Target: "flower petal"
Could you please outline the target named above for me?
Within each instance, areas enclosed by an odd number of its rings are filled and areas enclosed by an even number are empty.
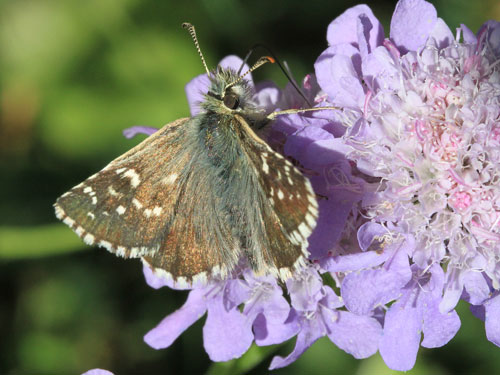
[[[375,90],[383,88],[385,90],[398,90],[401,86],[400,73],[396,67],[392,56],[386,47],[381,47],[376,48],[373,52],[363,59],[362,66],[364,77],[371,90]]]
[[[477,42],[477,38],[473,31],[468,28],[465,24],[461,24],[460,27],[460,28],[462,32],[464,42],[470,44],[476,44]]]
[[[483,28],[488,28],[487,42],[489,47],[493,52],[497,59],[500,57],[500,22],[495,20],[490,20],[484,23],[480,29],[479,34]]]
[[[441,18],[437,18],[436,22],[430,36],[435,39],[437,43],[437,47],[441,49],[450,46],[454,41],[454,37],[450,29],[446,24]]]
[[[189,105],[191,116],[197,115],[201,110],[200,104],[205,100],[204,96],[208,91],[210,84],[210,80],[206,74],[201,74],[194,78],[185,86],[185,90],[187,99]]]
[[[376,248],[374,249],[379,250],[379,245],[381,241],[380,238],[386,234],[388,230],[378,223],[369,222],[360,226],[357,233],[357,237],[360,247],[362,251],[367,251],[370,247],[375,241]]]
[[[384,31],[382,26],[371,10],[367,5],[362,4],[350,8],[329,24],[327,32],[327,40],[329,45],[348,44],[358,45],[359,41],[358,32],[359,23],[360,21],[363,27],[363,33],[369,47],[374,48],[382,43],[384,36]]]
[[[474,305],[478,305],[483,303],[487,299],[490,297],[490,288],[482,272],[470,271],[465,274],[464,279],[464,284],[465,290],[468,296],[467,301]]]
[[[319,217],[317,225],[315,229],[309,238],[309,247],[308,249],[311,254],[311,259],[320,259],[326,256],[328,253],[338,242],[345,225],[347,218],[351,211],[356,198],[341,192],[337,194],[329,194],[328,200],[319,200]]]
[[[250,321],[254,321],[259,314],[264,314],[267,320],[272,323],[283,323],[289,315],[290,311],[290,306],[288,302],[283,296],[283,291],[274,278],[270,276],[262,277],[255,277],[249,276],[247,279],[250,283],[251,292],[245,302],[245,306],[243,312]]]
[[[165,348],[169,346],[189,327],[205,314],[207,307],[205,297],[206,290],[201,289],[195,289],[189,293],[188,298],[184,305],[179,309],[166,317],[153,329],[145,335],[144,340],[147,344],[155,349]]]
[[[204,348],[211,360],[217,362],[230,360],[239,357],[245,353],[253,342],[252,323],[236,307],[227,311],[223,305],[222,296],[217,296],[207,302],[208,308],[207,319],[203,329]]]
[[[442,302],[441,300],[439,308],[442,314],[450,311],[454,309],[460,298],[463,292],[464,280],[462,273],[462,271],[456,268],[448,268],[446,276],[446,282]]]
[[[113,373],[107,370],[96,368],[97,369],[93,369],[89,370],[82,374],[80,375],[114,375]]]
[[[284,147],[284,151],[286,155],[289,155],[299,160],[304,159],[307,148],[310,144],[316,141],[329,139],[330,140],[334,139],[333,135],[327,131],[315,126],[307,126],[308,125],[306,118],[297,115],[293,116],[290,116],[289,120],[296,119],[301,122],[293,121],[296,123],[302,123],[304,127],[288,137]]]
[[[337,48],[331,46],[318,58],[315,64],[315,70],[318,82],[323,91],[328,94],[330,101],[335,105],[342,107],[362,107],[365,99],[365,95],[364,90],[357,72],[352,58],[344,54],[336,54]],[[348,47],[350,50],[354,47]]]
[[[321,262],[321,266],[325,269],[331,272],[345,272],[354,271],[377,266],[384,262],[389,258],[391,254],[387,252],[380,254],[375,251],[369,251],[367,252],[329,257]]]
[[[419,347],[422,315],[419,310],[410,306],[405,306],[400,303],[394,303],[386,314],[384,324],[384,332],[380,342],[379,349],[382,358],[389,368],[399,371],[407,371],[414,367]]]
[[[149,136],[150,135],[154,134],[158,129],[159,128],[144,126],[132,126],[134,127],[127,128],[123,130],[123,135],[128,139],[132,138],[138,134],[145,134]]]
[[[400,0],[397,4],[391,21],[390,30],[390,37],[398,47],[404,54],[408,51],[416,51],[424,45],[434,27],[437,20],[437,13],[435,7],[431,4],[422,0]]]
[[[341,291],[342,297],[348,310],[359,315],[370,315],[373,309],[379,305],[383,305],[399,297],[401,290],[408,282],[411,278],[412,274],[406,252],[399,249],[395,254],[392,260],[388,260],[385,267],[374,270],[368,270],[348,273],[343,281]],[[396,246],[402,246],[395,244],[388,246],[388,252]],[[372,288],[375,284],[378,288]]]
[[[461,324],[458,314],[454,310],[450,312],[443,314],[439,311],[439,300],[427,301],[424,311],[424,321],[422,331],[423,329],[424,338],[421,344],[423,347],[432,348],[444,346],[446,344],[455,336],[459,329]]]
[[[264,314],[259,314],[255,320],[253,325],[253,329],[255,338],[255,343],[260,346],[264,346],[282,343],[296,335],[300,330],[300,326],[297,314],[295,310],[291,308],[289,315],[285,321],[280,323],[269,321]]]
[[[287,288],[290,295],[292,307],[298,311],[312,311],[316,310],[318,301],[323,297],[323,282],[316,270],[311,268],[305,270],[297,275],[296,277],[288,279],[286,283]]]
[[[270,365],[269,370],[273,370],[279,368],[285,367],[292,363],[296,360],[317,340],[324,335],[318,321],[315,319],[310,321],[306,320],[304,322],[301,330],[298,334],[295,346],[292,352],[288,356],[284,358],[280,356],[275,356],[272,361]]]
[[[375,319],[371,317],[357,315],[346,311],[339,311],[334,322],[328,325],[330,332],[328,335],[331,341],[341,349],[352,355],[357,359],[366,358],[376,353],[378,349],[379,341],[382,335],[382,328],[379,322]]]
[[[257,93],[255,99],[259,106],[266,109],[267,113],[273,111],[277,106],[280,100],[281,96],[281,90],[272,82],[260,82],[256,84],[256,91]]]
[[[226,69],[230,68],[236,72],[241,69],[240,74],[245,74],[250,68],[247,64],[243,64],[243,60],[238,56],[234,55],[228,55],[221,60],[218,65]],[[252,85],[250,86],[254,86],[252,75],[250,72],[249,74],[245,76],[245,79]]]
[[[498,294],[489,300],[484,304],[485,308],[485,323],[486,333],[487,339],[496,345],[500,347],[500,294]]]

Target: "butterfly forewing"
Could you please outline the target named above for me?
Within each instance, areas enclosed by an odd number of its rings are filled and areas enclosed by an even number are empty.
[[[255,202],[261,221],[262,235],[262,250],[265,267],[278,274],[280,278],[285,279],[289,277],[293,271],[303,266],[308,255],[308,238],[316,224],[318,213],[318,207],[315,195],[307,178],[285,158],[273,150],[251,130],[246,121],[240,116],[235,116],[242,127],[237,132],[241,140],[242,147],[253,169],[256,179],[256,185],[260,188],[255,193]]]
[[[145,261],[152,266],[163,270],[164,275],[176,281],[179,277],[181,283],[190,282],[194,275],[215,269],[215,274],[233,266],[239,254],[230,230],[226,213],[215,210],[218,198],[212,194],[213,184],[221,184],[203,167],[206,163],[203,150],[189,143],[198,141],[195,135],[197,128],[196,119],[181,119],[167,125],[122,156],[113,161],[101,171],[81,183],[59,198],[55,206],[57,216],[73,229],[86,243],[99,245],[118,255],[126,257],[139,257],[146,256]],[[191,150],[199,150],[194,155]],[[210,216],[215,211],[215,217]]]

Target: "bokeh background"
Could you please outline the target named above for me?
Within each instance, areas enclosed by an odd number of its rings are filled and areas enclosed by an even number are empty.
[[[139,139],[127,140],[120,135],[124,128],[139,124],[158,126],[189,114],[183,87],[193,77],[204,71],[189,35],[180,26],[184,20],[196,25],[202,49],[210,67],[229,54],[244,55],[255,42],[265,42],[287,63],[298,80],[312,70],[315,59],[326,47],[325,34],[329,22],[356,2],[352,1],[255,0],[251,1],[217,0],[196,1],[126,0],[1,0],[0,6],[0,374],[79,374],[93,367],[107,368],[117,374],[266,374],[272,354],[287,355],[295,342],[271,348],[253,348],[241,359],[221,364],[211,364],[203,349],[201,333],[203,319],[193,326],[170,349],[155,351],[143,343],[142,336],[166,315],[181,306],[187,293],[152,289],[144,283],[140,262],[119,259],[103,250],[86,246],[65,226],[55,219],[51,205],[58,196],[137,143]],[[408,374],[500,373],[500,349],[486,340],[483,323],[472,316],[465,305],[459,305],[462,329],[446,347],[432,350],[420,349],[416,367]],[[323,338],[294,364],[273,374],[382,374],[395,373],[387,369],[378,355],[363,361],[355,360]],[[441,0],[432,2],[452,30],[464,22],[474,31],[487,19],[500,19],[500,3],[496,0]],[[396,1],[368,2],[387,30]],[[271,79],[283,86],[287,82],[277,67],[268,64],[254,75],[258,79]]]

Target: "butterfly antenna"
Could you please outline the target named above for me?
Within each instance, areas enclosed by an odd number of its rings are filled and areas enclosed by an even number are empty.
[[[273,57],[267,56],[263,56],[246,72],[233,82],[229,84],[226,86],[224,91],[233,86],[239,82],[245,77],[252,72],[261,66],[267,63],[275,63],[275,59]]]
[[[202,63],[207,73],[207,75],[210,75],[210,72],[208,68],[205,60],[200,48],[198,40],[196,34],[194,26],[191,24],[186,22],[182,24],[183,28],[188,30],[195,44],[195,46],[197,50],[202,61]]]
[[[253,52],[258,48],[262,48],[266,50],[272,57],[278,66],[291,84],[309,107],[312,107],[312,105],[307,98],[301,89],[300,89],[295,81],[287,71],[280,61],[275,55],[271,49],[265,45],[261,43],[255,43],[250,49],[243,61],[242,65],[237,73],[239,74],[244,65],[247,61]]]

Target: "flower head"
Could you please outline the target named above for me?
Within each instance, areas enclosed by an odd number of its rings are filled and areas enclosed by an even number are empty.
[[[283,367],[293,362],[320,337],[327,336],[339,347],[357,358],[365,358],[379,350],[387,365],[396,371],[413,368],[420,345],[429,348],[443,346],[455,336],[461,322],[454,309],[460,297],[470,303],[476,315],[485,320],[488,339],[500,346],[500,331],[497,322],[500,317],[500,187],[500,23],[492,21],[486,22],[476,35],[463,24],[454,36],[431,4],[422,0],[400,0],[397,5],[391,23],[390,39],[385,39],[382,27],[367,5],[359,5],[347,10],[330,24],[327,35],[329,46],[316,61],[314,75],[308,75],[303,83],[306,98],[318,105],[333,105],[343,109],[338,111],[320,111],[304,115],[294,114],[278,118],[268,135],[269,143],[296,163],[309,178],[319,198],[320,215],[316,229],[309,238],[310,264],[282,286],[274,278],[256,276],[245,266],[237,277],[192,288],[185,305],[165,319],[144,338],[154,348],[166,348],[188,327],[205,314],[204,339],[205,349],[213,361],[224,361],[241,356],[253,344],[270,346],[297,336],[295,348],[287,357],[274,357],[270,368]],[[268,111],[304,106],[304,99],[288,87],[284,91],[269,83],[253,84],[257,103]],[[200,75],[185,87],[193,116],[199,111],[197,105],[208,85],[207,75]],[[146,280],[155,288],[171,284],[158,278],[145,266]],[[231,56],[220,64],[239,68],[241,60]],[[322,274],[330,272],[333,284],[325,283]],[[131,132],[150,132],[148,128],[135,128]]]
[[[500,252],[500,188],[498,184],[500,165],[497,130],[500,126],[500,80],[499,45],[500,23],[491,21],[485,24],[476,36],[463,25],[454,36],[429,3],[419,0],[401,0],[392,18],[390,39],[382,39],[380,25],[366,6],[353,7],[330,25],[328,36],[330,46],[316,61],[316,73],[325,101],[348,109],[353,117],[346,117],[346,131],[342,138],[348,149],[344,156],[355,163],[357,175],[365,181],[363,199],[358,211],[362,216],[351,216],[351,226],[358,229],[359,244],[366,242],[366,234],[372,232],[372,240],[377,244],[384,235],[387,247],[379,251],[381,257],[370,265],[369,251],[363,249],[325,261],[325,265],[330,271],[346,273],[341,288],[346,305],[351,310],[366,314],[391,301],[395,301],[385,313],[384,334],[379,349],[386,363],[393,369],[408,370],[413,366],[420,341],[420,330],[424,333],[423,346],[443,346],[457,332],[460,323],[453,309],[465,290],[471,303],[482,304],[489,293],[488,283],[499,289],[498,261]],[[401,250],[386,258],[389,249],[395,246],[405,247],[403,256]],[[371,284],[377,286],[368,297],[362,288]],[[342,32],[351,35],[351,39],[339,40],[334,37]],[[343,255],[342,247],[338,246],[336,254]],[[401,330],[403,320],[409,324]]]

